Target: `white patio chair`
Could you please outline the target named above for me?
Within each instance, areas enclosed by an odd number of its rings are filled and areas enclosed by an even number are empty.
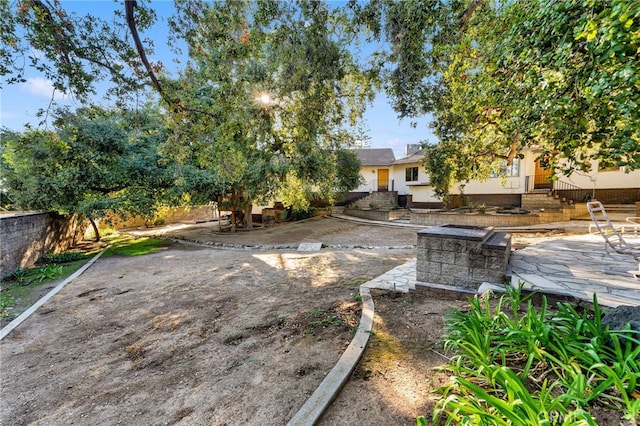
[[[593,222],[605,241],[605,248],[608,255],[612,251],[618,254],[632,256],[638,264],[638,271],[628,271],[640,280],[640,245],[632,245],[626,242],[621,234],[613,225],[608,217],[604,207],[599,201],[587,202],[587,208]],[[610,270],[605,270],[604,273],[616,273]]]

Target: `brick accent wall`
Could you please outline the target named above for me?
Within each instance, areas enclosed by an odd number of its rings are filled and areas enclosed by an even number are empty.
[[[633,204],[640,201],[640,188],[624,188],[620,189],[595,189],[595,199],[602,202],[604,204]]]
[[[5,215],[0,216],[0,276],[4,276],[19,267],[27,267],[32,265],[42,256],[48,252],[60,253],[82,240],[86,225],[75,216],[61,216],[50,212],[45,213],[29,213]]]

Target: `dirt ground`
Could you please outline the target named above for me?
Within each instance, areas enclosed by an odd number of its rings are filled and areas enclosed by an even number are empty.
[[[359,285],[416,256],[414,249],[328,249],[307,253],[290,250],[223,250],[177,242],[166,250],[140,257],[104,257],[52,299],[0,343],[0,424],[5,425],[237,425],[284,425],[295,414],[333,366],[351,340],[360,317],[360,304],[356,297]],[[440,300],[419,291],[404,295],[377,292],[374,332],[362,360],[350,380],[320,421],[321,425],[393,425],[414,424],[416,415],[430,416],[435,398],[428,392],[448,379],[432,369],[445,361],[438,341],[443,329],[443,316],[450,306],[462,307],[464,300]],[[313,240],[333,245],[398,246],[415,244],[416,230],[362,225],[321,218],[247,233],[220,235],[207,224],[181,231],[184,237],[240,244],[287,244]]]

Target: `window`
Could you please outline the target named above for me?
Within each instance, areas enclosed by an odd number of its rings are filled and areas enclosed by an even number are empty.
[[[410,167],[405,169],[406,175],[406,179],[404,179],[408,182],[418,181],[418,167]]]
[[[503,176],[510,177],[519,177],[519,170],[520,158],[514,158],[512,165],[508,166],[505,159],[498,172],[491,173],[490,177],[495,178]]]

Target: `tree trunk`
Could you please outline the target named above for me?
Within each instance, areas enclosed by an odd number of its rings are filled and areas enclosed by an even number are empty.
[[[246,229],[252,230],[253,228],[252,215],[252,204],[251,200],[247,200],[247,201],[244,207],[245,207],[245,215],[244,213],[245,225]]]
[[[90,223],[93,229],[95,236],[95,242],[99,242],[100,240],[100,235],[99,230],[96,223],[95,222],[92,218],[89,218]]]

